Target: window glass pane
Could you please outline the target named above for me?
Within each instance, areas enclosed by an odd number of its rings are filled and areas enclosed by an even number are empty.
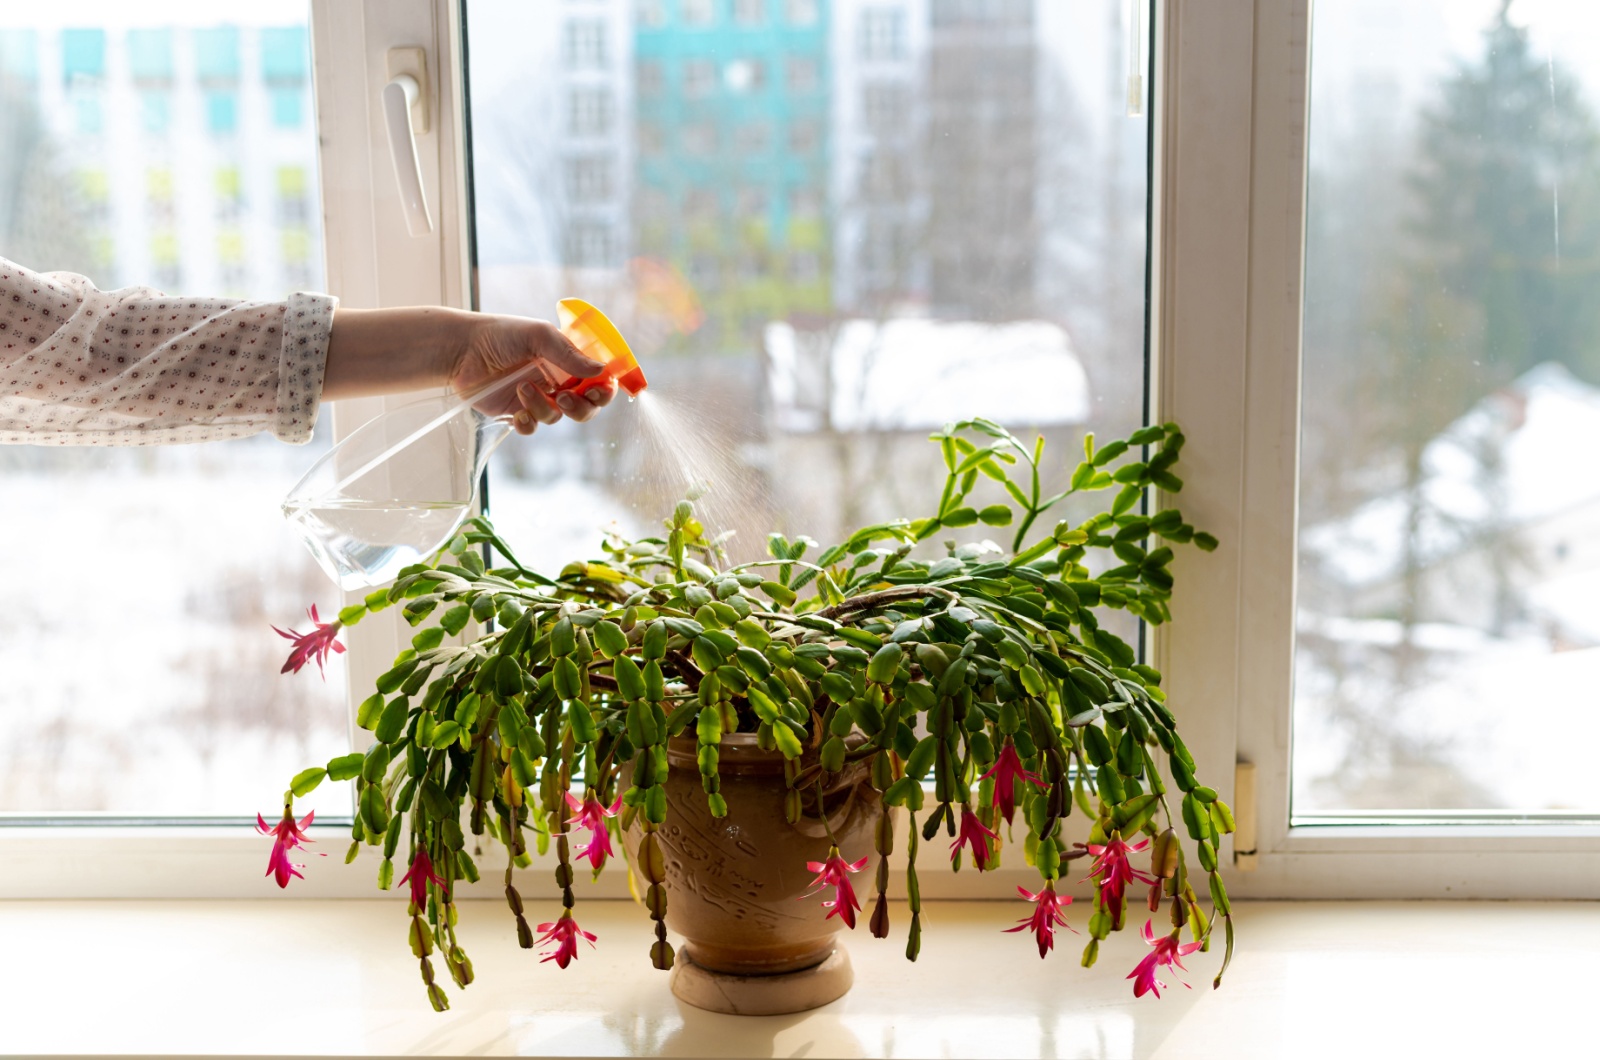
[[[315,452],[260,437],[223,443],[132,448],[0,446],[0,554],[7,556],[0,625],[0,814],[112,813],[121,815],[240,816],[266,809],[299,767],[340,753],[349,745],[343,659],[331,659],[327,677],[277,674],[289,647],[270,627],[306,629],[306,605],[336,606],[331,586],[286,529],[277,506]],[[307,66],[306,6],[298,2],[258,2],[196,17],[193,3],[149,0],[139,4],[97,5],[98,26],[72,5],[11,5],[0,15],[0,252],[32,269],[81,271],[102,289],[144,284],[171,292],[273,299],[323,284],[314,127],[307,120],[279,129],[264,81]],[[309,800],[322,816],[348,814],[347,795],[333,787]],[[231,138],[214,138],[213,100],[225,94]]]
[[[733,555],[760,555],[769,530],[836,539],[846,527],[929,512],[937,503],[939,455],[925,436],[946,421],[984,414],[1051,438],[1063,487],[1084,430],[1129,431],[1142,414],[1147,123],[1127,117],[1124,2],[994,4],[948,27],[934,26],[927,2],[778,2],[736,7],[731,4],[597,2],[577,9],[555,0],[468,0],[467,23],[480,308],[550,318],[560,296],[583,296],[614,316],[634,347],[657,399],[679,410],[709,457],[712,492],[699,504],[714,524],[734,531]],[[604,526],[649,533],[699,472],[668,463],[639,406],[620,401],[588,425],[563,424],[505,444],[491,465],[491,511],[530,561],[547,568],[595,552]],[[558,61],[575,25],[603,21],[609,45],[602,68],[577,70]],[[615,118],[603,136],[570,120],[569,101],[577,86],[608,88]]]
[[[1293,790],[1296,817],[1405,811],[1598,812],[1600,791],[1580,756],[1600,735],[1600,610],[1600,475],[1587,455],[1600,425],[1600,302],[1595,296],[1600,233],[1600,9],[1579,0],[1439,0],[1402,4],[1348,0],[1314,6],[1305,312],[1303,425]]]

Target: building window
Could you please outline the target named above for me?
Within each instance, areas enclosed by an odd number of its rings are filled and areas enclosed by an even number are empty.
[[[641,97],[657,96],[665,91],[665,80],[663,64],[658,60],[642,59],[636,63],[636,88]]]
[[[656,29],[665,26],[667,19],[665,0],[637,0],[636,13],[636,21],[642,28]]]
[[[791,189],[788,202],[791,220],[816,220],[822,216],[823,208],[821,193],[815,188],[806,186]]]
[[[297,87],[274,87],[269,92],[273,125],[281,129],[298,128],[305,119],[304,90]]]
[[[670,196],[660,187],[646,187],[639,192],[637,207],[639,215],[642,219],[648,220],[673,218],[674,213]]]
[[[76,89],[70,95],[75,130],[82,135],[98,135],[103,132],[103,104],[98,92],[92,89]]]
[[[164,168],[152,168],[146,171],[146,212],[153,228],[166,228],[172,225],[176,217],[175,202],[175,184],[172,170]]]
[[[166,135],[171,123],[171,92],[165,88],[150,88],[139,92],[141,126],[144,132],[158,136]]]
[[[235,166],[228,166],[217,169],[213,176],[213,186],[216,200],[215,215],[220,222],[227,223],[237,221],[244,213],[244,202],[241,171]]]
[[[658,156],[666,151],[665,134],[662,126],[654,122],[641,122],[637,129],[637,140],[639,151],[645,156]]]
[[[896,60],[905,58],[907,48],[905,11],[898,7],[868,7],[860,12],[860,32],[859,41],[861,58],[868,60]]]
[[[908,171],[903,158],[888,152],[880,151],[868,155],[864,160],[861,176],[861,185],[865,200],[879,202],[890,202],[898,200],[910,193]]]
[[[728,63],[724,71],[724,79],[729,91],[739,94],[759,92],[766,86],[766,64],[760,60],[740,59]]]
[[[681,0],[680,11],[682,21],[685,25],[694,26],[709,26],[714,20],[714,7],[713,0]]]
[[[765,20],[765,0],[734,0],[733,7],[733,17],[736,24],[743,26],[754,26],[761,25]]]
[[[930,22],[935,26],[975,25],[994,26],[1027,26],[1033,22],[1033,0],[932,0],[930,11]]]
[[[766,189],[756,186],[747,186],[739,190],[736,201],[736,214],[743,220],[760,220],[765,218],[769,211],[769,196]]]
[[[205,116],[207,130],[214,135],[229,135],[236,131],[238,122],[238,98],[236,92],[227,90],[209,90],[204,95]]]
[[[82,208],[82,219],[86,228],[92,231],[105,230],[109,225],[110,208],[109,175],[105,170],[88,169],[77,172],[77,182]]]
[[[572,19],[566,23],[564,35],[564,57],[567,67],[574,70],[603,69],[607,66],[607,44],[605,23],[597,19]]]
[[[277,220],[280,227],[305,227],[309,225],[312,205],[307,170],[300,166],[281,166],[276,170]]]
[[[609,202],[614,196],[614,168],[610,158],[597,156],[573,158],[566,160],[565,172],[567,200],[576,205],[591,205]]]
[[[807,119],[801,119],[790,124],[788,132],[788,151],[793,154],[809,154],[818,150],[820,139],[817,122]]]
[[[737,128],[733,147],[738,154],[761,154],[769,151],[771,139],[770,125],[764,121],[747,122]]]
[[[226,293],[233,294],[240,291],[246,279],[246,245],[244,233],[238,228],[230,226],[219,229],[216,238],[216,254],[223,278],[222,282]]]
[[[716,152],[718,143],[717,126],[710,122],[699,122],[682,127],[682,145],[685,153],[697,156],[710,156]]]
[[[610,265],[612,260],[612,231],[609,225],[590,221],[577,221],[568,225],[565,235],[565,264],[576,267],[604,267]]]
[[[736,276],[740,283],[747,284],[759,282],[766,276],[767,270],[764,255],[757,250],[747,249],[738,254],[735,263]]]
[[[181,285],[180,246],[176,233],[168,228],[152,232],[149,245],[153,281],[157,288],[167,293],[175,293]]]
[[[30,84],[37,83],[39,76],[39,56],[38,33],[33,29],[0,30],[0,76],[7,76]]]
[[[888,282],[909,260],[904,226],[895,222],[877,221],[869,224],[861,242],[860,258],[863,271],[878,282]]]
[[[710,292],[718,290],[721,285],[721,272],[720,261],[716,255],[708,253],[700,253],[693,256],[690,262],[689,277],[694,286],[700,290]]]
[[[568,98],[568,133],[574,136],[600,136],[610,132],[613,118],[612,93],[608,87],[594,88],[576,88],[570,91]]]
[[[68,85],[87,80],[98,81],[104,76],[105,64],[105,31],[98,29],[66,29],[61,34],[63,82]]]
[[[285,228],[280,233],[280,248],[284,267],[286,283],[292,288],[303,288],[309,285],[312,274],[312,255],[314,244],[309,232],[302,228]]]
[[[309,59],[309,46],[305,27],[264,28],[260,32],[261,64],[263,79],[270,83],[302,82],[307,79]]]
[[[240,79],[241,66],[240,37],[237,28],[224,26],[215,28],[193,30],[197,76],[204,84],[235,83]]]
[[[171,29],[134,29],[128,31],[126,42],[128,57],[129,71],[135,83],[147,85],[155,84],[166,85],[172,82],[174,74],[173,47],[173,35]]]
[[[813,26],[819,21],[819,9],[817,0],[785,0],[785,16],[788,23],[793,26]]]
[[[788,271],[791,279],[798,283],[814,283],[821,277],[821,265],[820,256],[815,250],[797,250],[790,252],[788,260]]]
[[[811,57],[798,56],[788,58],[786,62],[786,86],[790,94],[804,94],[816,91],[819,82],[817,61]]]
[[[714,219],[718,213],[718,198],[715,190],[701,187],[690,190],[685,198],[684,207],[685,214],[689,217],[698,220]]]
[[[712,94],[715,88],[716,78],[716,67],[711,59],[691,59],[684,62],[683,70],[683,94],[689,98],[703,98]]]
[[[891,136],[905,132],[910,122],[910,95],[908,86],[902,83],[866,83],[862,89],[862,112],[864,125],[873,135],[881,137]]]

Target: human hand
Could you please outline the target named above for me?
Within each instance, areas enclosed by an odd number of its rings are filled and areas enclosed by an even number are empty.
[[[497,393],[475,405],[488,416],[511,416],[515,431],[530,436],[540,423],[553,424],[565,416],[577,421],[587,421],[614,398],[617,386],[611,378],[591,387],[582,395],[556,389],[571,377],[590,378],[600,373],[601,365],[580,354],[554,324],[545,321],[515,316],[476,314],[468,326],[465,339],[448,380],[457,393],[468,394],[536,360],[540,367],[513,388]]]

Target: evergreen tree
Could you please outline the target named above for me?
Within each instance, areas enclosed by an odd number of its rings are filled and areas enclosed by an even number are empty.
[[[1492,383],[1502,383],[1540,362],[1559,361],[1587,380],[1600,384],[1600,300],[1594,296],[1600,276],[1600,134],[1577,81],[1549,56],[1534,54],[1526,30],[1509,22],[1506,0],[1486,32],[1483,58],[1460,69],[1445,82],[1439,104],[1422,117],[1418,167],[1410,181],[1418,211],[1412,233],[1425,270],[1436,272],[1447,297],[1474,308],[1479,327],[1470,352],[1483,362]]]

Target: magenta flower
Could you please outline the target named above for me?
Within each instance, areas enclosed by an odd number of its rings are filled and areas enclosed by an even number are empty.
[[[536,943],[541,945],[548,942],[556,942],[556,948],[541,959],[541,963],[555,960],[560,968],[565,969],[578,955],[577,940],[580,935],[593,945],[597,936],[579,928],[568,909],[555,923],[543,923],[538,925],[538,930],[544,933]]]
[[[1126,886],[1135,881],[1153,885],[1156,881],[1152,877],[1132,867],[1128,860],[1128,854],[1142,851],[1149,846],[1148,838],[1131,845],[1123,842],[1118,834],[1114,832],[1105,845],[1089,844],[1086,849],[1097,858],[1085,879],[1099,876],[1098,887],[1103,907],[1111,914],[1114,930],[1120,930]]]
[[[302,634],[292,630],[286,631],[273,626],[274,631],[283,637],[292,641],[294,646],[280,673],[298,672],[310,661],[315,660],[325,680],[324,665],[329,652],[343,653],[346,649],[336,638],[341,625],[338,621],[321,623],[314,603],[309,610],[309,615],[316,628],[312,631]]]
[[[987,828],[971,810],[964,804],[958,834],[951,846],[951,859],[953,863],[957,859],[963,846],[970,847],[974,864],[979,871],[985,870],[991,857],[989,841],[997,839],[997,833]]]
[[[1153,935],[1151,923],[1148,919],[1142,930],[1142,934],[1146,942],[1152,949],[1126,978],[1135,979],[1134,994],[1136,998],[1149,992],[1160,998],[1160,989],[1168,984],[1156,978],[1156,971],[1163,966],[1169,966],[1186,971],[1179,958],[1200,948],[1202,942],[1179,943],[1179,929],[1174,929],[1171,934],[1157,939]],[[1188,984],[1179,980],[1180,984],[1188,988]]]
[[[430,882],[438,886],[443,894],[448,898],[448,883],[434,872],[434,866],[425,848],[419,846],[405,874],[400,881],[401,885],[410,882],[410,901],[415,911],[420,912],[426,908],[428,892],[427,887]]]
[[[1025,769],[1013,743],[1008,739],[995,764],[980,779],[996,778],[995,793],[996,803],[1009,826],[1013,821],[1015,806],[1015,783],[1019,779],[1033,784],[1042,789],[1048,788],[1039,776]]]
[[[275,876],[279,888],[286,888],[290,877],[305,878],[296,869],[304,866],[291,863],[288,856],[289,851],[312,841],[305,836],[305,830],[314,820],[314,811],[309,813],[297,825],[291,807],[286,805],[284,816],[276,826],[268,827],[262,815],[258,813],[258,833],[276,836],[265,875]]]
[[[811,890],[800,896],[801,900],[815,895],[824,887],[831,886],[835,888],[834,900],[822,902],[823,907],[829,910],[825,919],[838,915],[847,927],[853,929],[856,925],[856,913],[862,908],[848,878],[849,873],[859,872],[867,863],[869,857],[865,856],[854,863],[845,861],[836,846],[831,846],[825,862],[807,862],[808,870],[817,874],[811,885]]]
[[[590,842],[576,849],[575,856],[579,858],[588,857],[595,871],[599,871],[614,852],[605,819],[615,816],[623,803],[620,795],[609,808],[603,805],[592,792],[586,794],[585,798],[581,803],[570,791],[565,794],[567,803],[577,815],[570,822],[577,828],[589,829],[591,833]]]
[[[1033,931],[1038,945],[1040,957],[1044,958],[1053,947],[1055,929],[1059,926],[1076,933],[1068,924],[1061,910],[1072,903],[1072,896],[1059,896],[1054,892],[1053,881],[1048,881],[1039,894],[1034,894],[1019,886],[1018,893],[1036,904],[1030,916],[1022,918],[1014,927],[1003,930],[1009,933],[1022,931],[1026,929]]]

